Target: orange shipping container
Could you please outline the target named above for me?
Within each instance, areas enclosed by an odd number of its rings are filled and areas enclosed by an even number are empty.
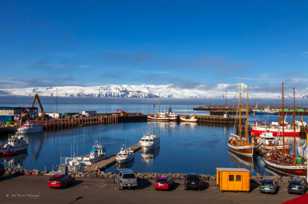
[[[250,171],[244,168],[217,168],[216,171],[216,183],[219,187],[220,191],[246,191],[246,192],[250,191]]]

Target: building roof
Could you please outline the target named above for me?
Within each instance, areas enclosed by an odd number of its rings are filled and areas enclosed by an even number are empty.
[[[250,172],[248,169],[244,168],[216,168],[217,171],[237,171],[246,172]]]

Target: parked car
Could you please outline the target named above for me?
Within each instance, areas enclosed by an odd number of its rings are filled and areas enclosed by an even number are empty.
[[[62,188],[70,186],[75,182],[75,179],[71,176],[67,174],[58,173],[60,174],[56,174],[50,177],[48,181],[48,187],[53,188]]]
[[[307,189],[307,184],[306,180],[299,177],[294,177],[289,181],[288,188],[288,193],[291,194],[291,193],[296,194],[305,194],[305,193]]]
[[[200,190],[204,188],[205,186],[205,182],[202,181],[199,175],[193,174],[189,174],[184,177],[184,185],[185,190]]]
[[[1,176],[5,173],[5,169],[3,165],[0,163],[0,176]]]
[[[165,191],[172,190],[174,188],[175,184],[175,183],[171,177],[163,176],[158,176],[156,179],[156,181],[154,185],[155,190],[167,190]]]
[[[274,194],[278,192],[279,186],[277,182],[275,180],[271,179],[264,179],[260,181],[260,185],[259,188],[260,192],[265,193],[269,193]]]
[[[117,175],[115,179],[115,180],[117,184],[119,189],[121,190],[125,188],[137,188],[138,186],[138,180],[134,172],[130,169],[121,169]]]

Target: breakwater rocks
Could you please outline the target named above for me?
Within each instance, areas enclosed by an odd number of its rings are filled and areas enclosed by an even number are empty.
[[[22,176],[20,175],[29,176],[48,176],[52,175],[56,173],[56,171],[42,171],[34,169],[32,170],[23,169],[21,168],[17,169],[11,168],[7,168],[5,172],[5,176]],[[183,181],[186,174],[180,173],[157,173],[151,172],[147,173],[147,172],[144,173],[136,172],[136,176],[140,179],[151,180],[155,180],[159,175],[169,176],[178,181]],[[115,172],[111,172],[97,171],[98,172],[85,173],[81,173],[81,172],[73,174],[74,177],[82,179],[83,178],[94,178],[110,180],[114,180],[116,174]],[[276,180],[280,183],[288,183],[290,177],[286,176],[252,176],[251,180],[257,182],[265,178],[272,178]],[[210,183],[215,183],[216,179],[216,177],[211,175],[203,174],[199,174],[202,180],[206,181]]]

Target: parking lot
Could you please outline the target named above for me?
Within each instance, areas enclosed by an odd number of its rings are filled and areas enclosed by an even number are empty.
[[[64,189],[49,189],[47,186],[48,177],[44,176],[21,176],[18,177],[2,179],[0,182],[0,204],[19,203],[66,203],[95,203],[99,202],[108,203],[157,203],[161,202],[174,203],[230,203],[234,204],[239,203],[251,204],[256,203],[280,203],[286,200],[296,197],[296,195],[289,195],[287,192],[286,184],[282,183],[278,194],[273,195],[261,194],[257,188],[248,193],[240,192],[219,192],[219,189],[212,182],[207,189],[200,191],[185,191],[183,186],[179,181],[177,186],[174,190],[166,192],[158,192],[154,190],[150,182],[145,182],[138,190],[128,190],[120,191],[111,179],[90,178],[78,180],[77,184],[71,187]]]

